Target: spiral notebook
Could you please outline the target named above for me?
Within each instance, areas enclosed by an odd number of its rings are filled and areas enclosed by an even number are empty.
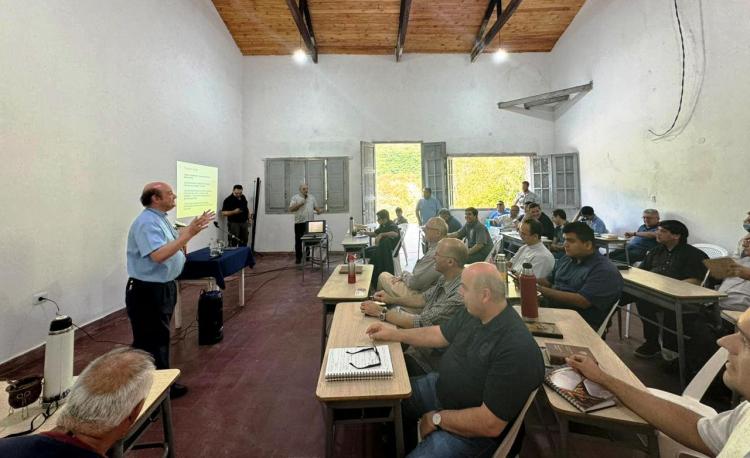
[[[569,366],[558,369],[548,371],[544,379],[545,383],[553,389],[574,406],[583,412],[589,412],[616,405],[614,395],[600,385],[584,377],[579,373]]]
[[[360,347],[334,348],[329,351],[325,374],[326,381],[338,381],[383,379],[393,377],[393,367],[388,345],[382,345],[375,347]]]

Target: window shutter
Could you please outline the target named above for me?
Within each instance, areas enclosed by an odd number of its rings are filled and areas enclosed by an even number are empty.
[[[580,192],[578,166],[578,153],[571,153],[569,154],[560,154],[550,156],[552,161],[552,175],[553,179],[552,183],[554,203],[557,208],[563,208],[572,209],[580,207]]]
[[[309,187],[309,191],[310,195],[314,196],[319,207],[324,208],[325,204],[325,160],[320,159],[306,161],[306,182]]]
[[[285,165],[286,161],[282,159],[266,159],[266,179],[265,183],[266,199],[266,213],[286,213],[291,195],[287,197],[285,191],[286,187],[285,182]]]
[[[437,198],[442,207],[448,207],[447,170],[446,142],[436,142],[434,143],[422,143],[422,176],[423,186],[431,188],[433,197]]]
[[[540,157],[535,157],[531,159],[532,165],[532,180],[531,187],[533,192],[538,196],[540,200],[539,204],[544,208],[549,208],[553,206],[550,188],[551,179],[550,174],[550,160],[548,156],[544,156]]]
[[[328,158],[326,170],[327,178],[327,191],[326,210],[331,213],[348,213],[348,159],[343,158]]]

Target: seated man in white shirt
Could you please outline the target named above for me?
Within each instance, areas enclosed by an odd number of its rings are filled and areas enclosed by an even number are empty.
[[[436,283],[441,275],[435,268],[435,254],[438,242],[447,236],[448,225],[441,217],[434,217],[429,219],[424,228],[425,240],[429,248],[423,257],[419,259],[411,272],[403,272],[399,277],[387,272],[383,272],[378,276],[377,291],[383,290],[390,296],[397,298],[415,295],[424,292]]]
[[[520,225],[518,232],[525,244],[519,248],[515,255],[510,259],[511,269],[516,274],[520,275],[524,263],[529,263],[533,266],[532,270],[537,278],[546,278],[550,274],[554,267],[555,259],[552,254],[541,241],[542,225],[539,221],[529,218]]]
[[[491,225],[496,227],[500,227],[502,231],[510,231],[516,229],[516,221],[520,213],[520,209],[516,204],[510,207],[510,212],[501,215],[495,218],[491,219]]]
[[[602,371],[594,360],[584,355],[579,354],[566,359],[567,363],[587,378],[602,385],[617,396],[621,402],[654,427],[681,444],[708,455],[723,457],[745,457],[750,455],[750,406],[746,400],[732,410],[709,417],[704,417],[682,406],[660,398],[643,389],[635,387]],[[728,350],[728,361],[722,378],[725,384],[746,399],[750,396],[750,310],[744,312],[740,317],[737,324],[737,333],[720,338],[717,343]]]
[[[741,242],[744,257],[736,261],[729,271],[729,275],[724,279],[719,288],[719,292],[725,293],[728,296],[719,300],[719,305],[721,309],[725,310],[744,311],[750,308],[750,234],[744,237]]]

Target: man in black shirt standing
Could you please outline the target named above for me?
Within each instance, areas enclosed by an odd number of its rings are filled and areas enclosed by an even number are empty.
[[[376,322],[366,330],[371,339],[402,342],[418,347],[447,348],[439,364],[439,370],[423,376],[411,378],[412,395],[404,404],[406,441],[413,439],[416,420],[421,419],[420,430],[422,441],[409,457],[491,456],[530,395],[543,382],[544,366],[539,348],[518,314],[505,300],[505,285],[494,265],[481,261],[466,267],[462,273],[460,289],[467,309],[462,309],[449,321],[441,325],[409,329],[393,329]]]
[[[676,220],[664,220],[659,223],[656,234],[657,246],[648,252],[640,268],[672,278],[699,285],[706,274],[706,269],[702,261],[708,258],[706,254],[700,250],[687,243],[688,229],[684,224]],[[643,321],[645,343],[635,350],[635,355],[642,358],[654,358],[659,356],[661,351],[659,343],[659,327],[651,322]],[[675,313],[643,301],[638,301],[637,305],[639,314],[653,322],[657,322],[657,313],[663,313],[663,326],[674,331],[676,325]],[[683,316],[685,335],[691,335],[690,330],[695,329],[696,314],[687,314]],[[662,332],[663,346],[674,351],[676,350],[676,340],[675,335],[669,332]],[[695,347],[695,339],[691,339],[691,347]]]
[[[243,194],[243,186],[238,184],[233,187],[232,194],[225,199],[222,206],[221,215],[228,218],[228,233],[241,240],[238,242],[234,237],[229,237],[229,246],[247,246],[248,238],[248,227],[251,220],[247,200]]]

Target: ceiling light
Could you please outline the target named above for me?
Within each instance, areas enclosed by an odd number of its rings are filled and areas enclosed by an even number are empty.
[[[504,61],[506,60],[508,56],[508,52],[502,48],[498,48],[498,50],[493,53],[492,58],[495,63],[499,63]]]
[[[295,50],[293,54],[293,59],[296,63],[301,64],[305,63],[307,59],[307,54],[302,48]]]

